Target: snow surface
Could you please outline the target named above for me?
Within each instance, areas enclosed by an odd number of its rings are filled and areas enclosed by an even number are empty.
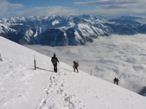
[[[103,78],[109,82],[113,82],[113,78],[117,77],[121,80],[120,81],[119,85],[132,91],[139,93],[146,87],[146,39],[146,35],[139,34],[137,35],[130,36],[122,35],[124,36],[115,35],[107,37],[98,37],[93,43],[89,43],[83,46],[74,46],[58,47],[38,46],[40,45],[34,46],[26,46],[40,52],[46,55],[51,56],[54,51],[57,55],[58,54],[59,59],[66,63],[70,65],[72,65],[72,61],[76,60],[79,61],[80,66],[78,68],[90,74],[92,71],[92,75],[94,75]]]
[[[55,25],[60,23],[60,21],[56,20],[55,19],[52,23],[52,25]]]
[[[1,37],[0,38],[0,51],[3,61],[0,61],[0,109],[146,109],[146,98],[137,94],[133,92],[96,77],[90,75],[80,70],[79,73],[74,73],[72,67],[60,61],[59,66],[58,64],[59,72],[55,74],[52,70],[52,65],[50,61],[50,57],[48,57],[37,52],[31,50]],[[37,63],[37,68],[35,71],[33,67],[34,55]]]

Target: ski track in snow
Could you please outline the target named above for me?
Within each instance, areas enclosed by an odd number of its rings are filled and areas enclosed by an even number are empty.
[[[83,106],[81,102],[76,96],[72,95],[65,90],[66,89],[64,85],[64,81],[60,79],[62,79],[62,75],[63,76],[67,75],[68,69],[61,69],[61,72],[56,73],[52,73],[50,77],[49,76],[48,87],[45,89],[46,93],[46,97],[42,99],[42,101],[38,108],[39,109],[84,109],[84,104]],[[57,103],[62,104],[62,106],[61,108],[59,104],[59,107],[56,106],[58,105],[54,105],[54,102],[57,102]],[[57,97],[58,98],[57,101],[55,100],[57,99],[51,98],[53,97],[49,95],[53,95]],[[60,73],[65,72],[62,74]]]

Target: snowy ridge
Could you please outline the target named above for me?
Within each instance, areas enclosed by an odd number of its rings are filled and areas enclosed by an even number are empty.
[[[58,67],[60,72],[54,73],[52,70],[52,65],[50,61],[50,57],[45,56],[15,43],[1,37],[0,38],[0,50],[1,56],[3,60],[2,63],[0,60],[0,109],[98,109],[96,108],[103,109],[146,109],[146,98],[135,93],[115,85],[105,81],[99,78],[91,76],[86,73],[81,71],[78,73],[74,73],[71,66],[65,64],[60,62]],[[33,58],[34,54],[37,62],[37,70],[33,70]],[[59,54],[58,57],[59,59]]]
[[[111,19],[108,19],[103,17],[99,17],[95,15],[82,15],[80,16],[41,16],[21,17],[16,17],[6,18],[0,19],[0,35],[18,43],[23,44],[37,44],[53,46],[57,46],[78,45],[83,45],[87,43],[87,42],[91,42],[96,38],[100,36],[108,36],[113,34],[126,35],[133,35],[139,33],[146,33],[146,25],[138,22],[137,23],[136,18],[134,19],[133,20],[131,16],[130,19],[123,17]]]

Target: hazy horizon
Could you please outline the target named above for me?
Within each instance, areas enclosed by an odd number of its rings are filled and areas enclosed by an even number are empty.
[[[123,15],[142,16],[146,16],[146,6],[145,8],[146,1],[144,0],[137,1],[137,0],[95,0],[72,0],[31,0],[27,1],[23,0],[1,0],[0,3],[0,18],[8,17],[27,16],[39,16],[58,15],[75,15],[90,14],[108,16],[108,15],[112,16],[119,15]]]

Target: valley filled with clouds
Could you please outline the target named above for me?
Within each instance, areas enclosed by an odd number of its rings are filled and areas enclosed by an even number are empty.
[[[55,47],[42,46],[38,45],[32,46],[26,46],[28,47],[51,57],[56,52],[58,59],[72,66],[74,60],[78,61],[79,63],[79,69],[84,71],[90,74],[92,71],[92,75],[100,77],[110,82],[113,82],[114,77],[118,77],[120,81],[119,84],[121,86],[138,93],[145,87],[146,81],[146,75],[145,77],[146,69],[146,42],[145,44],[146,39],[145,35],[140,34],[138,35],[124,35],[122,36],[118,35],[114,35],[107,37],[100,37],[97,39],[95,39],[93,43],[87,43],[86,45],[82,46],[75,46]],[[49,58],[48,61],[50,61]]]

